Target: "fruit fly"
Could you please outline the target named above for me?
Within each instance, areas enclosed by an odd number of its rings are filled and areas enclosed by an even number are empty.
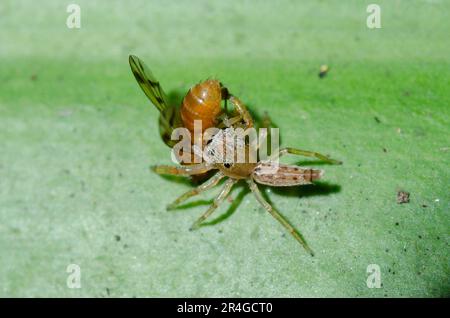
[[[146,95],[160,112],[160,133],[164,141],[168,146],[172,147],[178,142],[170,139],[172,132],[175,128],[182,127],[186,127],[192,134],[194,131],[194,121],[199,119],[202,123],[202,132],[211,127],[216,127],[221,128],[234,126],[239,124],[243,121],[247,126],[250,121],[250,114],[239,99],[229,93],[227,88],[222,85],[218,80],[209,79],[191,87],[181,103],[181,107],[177,107],[168,104],[166,95],[160,84],[149,69],[144,62],[134,55],[129,55],[129,63],[132,71],[139,85]],[[230,118],[226,110],[222,108],[221,102],[229,100],[234,105],[234,112]]]
[[[310,254],[315,255],[301,234],[270,204],[265,200],[256,183],[278,187],[303,185],[310,184],[323,176],[323,170],[304,168],[292,165],[287,165],[275,163],[273,154],[266,161],[250,162],[249,157],[245,156],[244,162],[218,160],[215,158],[223,158],[227,148],[240,146],[234,142],[230,145],[230,140],[234,141],[236,132],[233,128],[227,128],[218,132],[205,147],[203,152],[205,161],[198,164],[187,166],[178,166],[158,165],[151,168],[158,174],[189,176],[205,173],[212,170],[218,171],[207,181],[183,194],[166,208],[173,209],[186,200],[216,186],[222,178],[227,178],[222,189],[206,212],[191,226],[191,230],[197,229],[217,208],[226,198],[235,184],[241,180],[245,180],[256,199],[271,215],[285,227],[288,231]],[[332,164],[340,164],[341,162],[329,158],[319,153],[292,148],[283,148],[276,153],[277,157],[288,154],[300,155],[320,159]],[[250,151],[250,147],[259,147],[253,144],[243,144],[246,154]],[[254,125],[250,121],[249,126]],[[219,152],[221,156],[216,156]]]

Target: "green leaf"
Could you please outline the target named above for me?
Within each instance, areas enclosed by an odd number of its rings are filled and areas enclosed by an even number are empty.
[[[108,297],[218,296],[261,297],[358,297],[409,296],[430,297],[449,296],[449,192],[450,78],[448,1],[381,1],[382,29],[371,30],[366,27],[368,1],[271,2],[191,2],[187,3],[78,1],[81,9],[81,29],[67,29],[65,4],[50,0],[23,4],[4,0],[0,5],[0,146],[0,296]],[[219,187],[189,201],[185,208],[167,212],[165,206],[193,186],[185,179],[160,177],[149,170],[150,165],[171,163],[169,149],[159,137],[158,113],[138,87],[128,65],[128,55],[137,54],[158,76],[171,103],[179,103],[190,86],[209,77],[218,78],[259,117],[267,112],[280,129],[283,145],[321,152],[344,162],[342,166],[322,165],[317,161],[289,156],[287,162],[324,169],[325,175],[318,185],[292,188],[264,188],[269,199],[303,236],[316,254],[312,258],[258,203],[243,183],[232,191],[233,202],[226,201],[210,218],[210,224],[190,233],[189,227],[207,208]],[[80,265],[81,289],[67,288],[68,264]],[[380,265],[382,288],[367,288],[368,265]],[[410,192],[410,203],[397,204],[397,191]],[[320,65],[329,65],[327,76],[319,77]]]

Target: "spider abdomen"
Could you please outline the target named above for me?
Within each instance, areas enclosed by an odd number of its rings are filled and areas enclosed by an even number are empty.
[[[253,177],[256,182],[267,185],[274,186],[291,186],[309,184],[323,176],[323,170],[305,168],[301,168],[296,166],[280,164],[278,166],[273,164],[259,164],[253,172]]]

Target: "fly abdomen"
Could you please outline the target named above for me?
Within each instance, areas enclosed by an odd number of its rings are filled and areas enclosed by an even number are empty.
[[[292,186],[310,184],[314,181],[322,177],[324,171],[317,169],[301,168],[296,166],[279,164],[279,165],[265,163],[259,165],[254,169],[253,173],[253,177],[256,182],[267,185],[274,186]]]
[[[216,118],[221,111],[221,102],[222,96],[220,82],[216,80],[208,80],[199,84],[198,84],[191,88],[183,100],[180,111],[181,116],[184,126],[192,132],[194,131],[194,120],[202,120],[202,130],[215,126],[216,122]]]

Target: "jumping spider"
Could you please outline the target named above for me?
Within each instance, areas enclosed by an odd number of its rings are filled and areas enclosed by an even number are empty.
[[[313,252],[299,232],[272,206],[265,200],[256,183],[277,187],[303,185],[309,184],[322,177],[324,170],[304,168],[293,165],[280,164],[274,161],[275,156],[271,156],[268,160],[256,162],[250,162],[247,155],[244,163],[223,160],[223,155],[227,147],[236,147],[235,143],[231,146],[227,142],[225,136],[232,136],[234,128],[226,128],[215,135],[211,142],[207,144],[203,152],[206,156],[204,162],[192,165],[176,166],[159,165],[152,167],[156,173],[161,174],[190,176],[204,173],[214,169],[219,171],[205,182],[197,187],[188,191],[175,200],[172,204],[168,205],[167,209],[173,209],[186,200],[216,186],[222,178],[228,177],[222,189],[206,212],[191,226],[191,230],[198,229],[202,222],[210,216],[229,194],[233,186],[240,180],[245,180],[258,202],[277,220],[281,223],[302,246],[313,256]],[[319,153],[292,148],[282,148],[274,155],[280,156],[291,154],[317,158],[332,164],[341,164],[341,162],[327,157]],[[244,127],[253,127],[253,123],[250,117]],[[251,145],[244,144],[246,154],[250,151]]]

